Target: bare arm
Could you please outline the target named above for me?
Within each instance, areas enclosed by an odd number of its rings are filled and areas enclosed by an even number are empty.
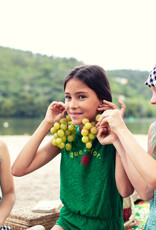
[[[64,105],[63,103],[53,102],[48,108],[45,118],[41,123],[28,142],[23,148],[14,163],[12,169],[12,174],[16,176],[22,176],[31,172],[41,167],[47,163],[52,159],[58,154],[60,153],[60,149],[57,147],[52,145],[51,141],[42,147],[40,147],[40,145],[52,126],[53,126],[54,122],[59,120],[64,114]]]
[[[116,154],[116,164],[115,168],[116,184],[119,192],[122,197],[127,197],[131,195],[133,193],[134,189],[127,175],[124,166],[123,168],[123,163],[119,154],[117,152]]]
[[[7,146],[6,145],[3,141],[0,141],[0,154],[1,158],[0,171],[0,177],[2,193],[2,199],[0,203],[0,227],[4,222],[5,220],[9,215],[12,209],[15,202],[15,195],[14,186],[13,177],[11,173],[11,165],[10,158]]]
[[[130,195],[131,195],[134,190],[132,185],[127,175],[123,166],[123,163],[118,152],[116,152],[116,163],[115,170],[116,184],[119,192],[122,197],[126,197]],[[105,133],[103,129],[109,125],[105,124],[104,125],[99,128],[101,129],[98,129],[98,134],[97,136],[101,144],[113,144],[113,141],[117,139],[117,136],[112,133],[112,134],[108,136],[108,133]],[[101,111],[111,110],[118,109],[120,112],[122,117],[124,116],[125,111],[126,107],[124,103],[121,101],[119,101],[120,106],[121,104],[121,108],[120,111],[119,109],[114,103],[104,100],[103,99],[103,103],[99,106],[98,110]],[[119,146],[121,147],[117,149],[120,151],[122,146],[119,140],[118,144],[118,148]]]
[[[147,184],[143,178],[140,175],[137,170],[134,166],[133,164],[128,158],[126,154],[125,150],[121,144],[121,143],[119,140],[115,142],[114,145],[118,151],[119,151],[122,162],[123,165],[127,175],[133,186],[137,192],[141,197],[144,200],[149,200],[153,198],[154,194],[153,189],[149,188]]]
[[[100,127],[98,130],[98,132],[97,137],[99,141],[102,145],[109,144],[113,144],[113,142],[116,142],[116,146],[115,147],[117,151],[116,154],[115,174],[116,181],[116,185],[121,196],[123,197],[127,197],[132,194],[134,190],[132,185],[126,173],[126,171],[124,167],[123,166],[123,162],[120,156],[119,152],[124,150],[123,149],[122,146],[116,135],[112,133],[109,135],[104,132],[103,131],[103,127]]]

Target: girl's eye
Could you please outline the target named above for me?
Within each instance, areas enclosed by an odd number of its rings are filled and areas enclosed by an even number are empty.
[[[66,95],[65,98],[66,100],[70,100],[72,98],[70,96]]]
[[[83,95],[79,95],[79,98],[82,99],[86,98],[87,97]]]

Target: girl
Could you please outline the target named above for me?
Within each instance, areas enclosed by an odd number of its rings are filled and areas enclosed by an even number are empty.
[[[156,144],[156,121],[150,125],[148,136],[148,155],[138,144],[135,139],[126,126],[118,110],[106,110],[101,116],[97,125],[99,128],[98,138],[102,145],[103,144],[113,143],[117,150],[120,154],[125,170],[129,178],[135,189],[139,194],[143,200],[150,200],[150,211],[148,219],[146,224],[144,230],[156,230],[156,160],[155,162],[156,156],[156,152],[155,148]],[[156,104],[156,65],[149,75],[149,76],[145,84],[152,88],[153,95],[151,99],[151,104]],[[103,134],[102,127],[107,121],[111,130],[107,135]],[[108,105],[110,105],[110,102],[104,102]]]
[[[122,217],[123,209],[122,197],[128,196],[133,192],[133,188],[125,172],[119,156],[113,145],[101,145],[97,139],[94,139],[92,149],[87,149],[85,144],[81,140],[82,137],[81,132],[83,126],[82,122],[83,118],[88,118],[90,122],[94,121],[98,112],[98,108],[104,98],[105,100],[112,101],[111,92],[108,79],[104,70],[98,66],[82,66],[76,68],[69,73],[64,82],[65,100],[65,104],[60,102],[52,102],[47,111],[45,118],[21,152],[14,163],[12,171],[14,176],[22,176],[31,172],[39,168],[51,160],[60,153],[60,149],[56,146],[52,145],[51,141],[44,146],[40,148],[39,147],[43,139],[47,134],[54,123],[64,117],[65,110],[69,114],[73,122],[76,126],[76,131],[75,140],[72,144],[72,149],[68,151],[65,148],[61,149],[61,164],[60,168],[61,186],[61,200],[64,206],[61,209],[59,218],[52,230],[66,230],[70,229],[74,230],[78,229],[85,230],[102,230],[106,229],[115,230],[124,230]]]
[[[13,178],[11,174],[11,167],[10,158],[7,146],[6,145],[1,139],[0,141],[0,181],[2,193],[2,199],[0,196],[0,229],[9,229],[11,228],[7,226],[3,226],[3,224],[6,219],[9,215],[12,209],[15,202],[15,194],[14,187]]]

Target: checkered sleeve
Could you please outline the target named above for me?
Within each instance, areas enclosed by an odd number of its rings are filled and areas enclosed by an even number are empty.
[[[5,225],[1,226],[0,230],[10,230],[12,229],[8,226]]]
[[[152,87],[150,86],[156,87],[156,64],[153,69],[150,73],[147,80],[145,82],[146,85],[150,87]]]

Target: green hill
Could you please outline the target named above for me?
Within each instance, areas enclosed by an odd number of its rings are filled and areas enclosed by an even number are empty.
[[[0,117],[39,117],[44,115],[50,102],[54,100],[64,101],[63,82],[66,75],[71,69],[84,63],[80,62],[74,58],[62,58],[37,54],[30,52],[1,47],[0,48]],[[124,99],[127,107],[126,112],[126,116],[145,117],[150,117],[154,116],[154,109],[150,105],[149,101],[151,94],[151,90],[144,86],[144,82],[147,78],[148,72],[128,70],[116,70],[112,71],[106,70],[109,78],[113,94],[113,101],[117,103],[119,97]]]

